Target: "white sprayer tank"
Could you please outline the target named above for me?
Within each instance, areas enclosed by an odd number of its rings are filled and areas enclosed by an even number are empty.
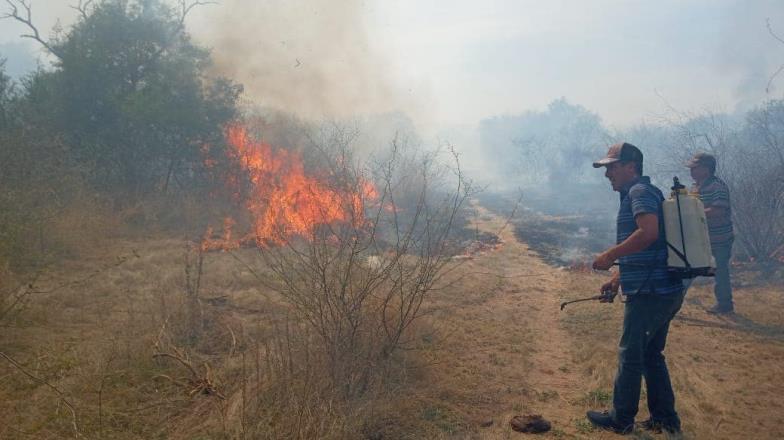
[[[681,186],[678,190],[674,188],[669,198],[663,202],[663,210],[666,239],[670,245],[686,256],[691,269],[700,272],[709,272],[715,268],[715,261],[712,255],[704,206],[697,194],[687,192]],[[668,267],[687,269],[686,263],[668,246]],[[676,179],[676,187],[680,186]]]

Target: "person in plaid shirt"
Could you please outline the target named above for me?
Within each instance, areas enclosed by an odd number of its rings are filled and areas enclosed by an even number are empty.
[[[603,168],[613,190],[619,193],[619,209],[616,221],[617,227],[616,244],[595,257],[592,267],[597,270],[609,270],[618,259],[619,271],[598,289],[603,293],[617,293],[620,289],[626,297],[622,333],[618,348],[618,366],[613,390],[612,409],[604,411],[591,410],[586,413],[587,419],[596,427],[626,435],[634,429],[641,393],[641,380],[646,379],[646,397],[650,418],[640,423],[642,428],[653,431],[664,431],[674,434],[681,432],[681,422],[675,407],[675,397],[663,351],[665,347],[671,322],[681,307],[685,295],[682,280],[667,270],[667,248],[664,229],[662,192],[650,182],[650,178],[643,175],[643,154],[635,145],[619,142],[611,147],[605,157],[593,163],[594,168]]]
[[[697,153],[686,165],[690,170],[695,185],[693,191],[698,192],[701,200],[704,204],[712,252],[716,262],[716,270],[714,291],[717,304],[707,312],[715,314],[727,314],[734,312],[729,266],[734,238],[729,190],[725,182],[715,175],[717,161],[714,156],[706,153]]]

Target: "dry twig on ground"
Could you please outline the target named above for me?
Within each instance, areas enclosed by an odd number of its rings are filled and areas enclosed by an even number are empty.
[[[7,354],[0,352],[0,358],[1,356],[19,371],[31,379],[38,383],[46,386],[57,394],[61,401],[68,409],[72,417],[72,425],[75,438],[81,438],[82,436],[79,428],[78,417],[75,407],[61,390],[49,382],[31,373],[18,362]]]

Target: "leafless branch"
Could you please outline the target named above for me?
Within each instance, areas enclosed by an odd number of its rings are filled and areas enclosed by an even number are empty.
[[[47,381],[36,376],[29,372],[14,359],[3,352],[0,352],[0,357],[2,357],[18,370],[31,379],[38,383],[46,386],[56,393],[60,398],[63,403],[69,410],[72,416],[72,425],[75,438],[81,438],[82,435],[79,429],[77,414],[75,408],[67,398],[65,394],[58,388]]]
[[[40,276],[40,271],[28,282],[19,283],[16,287],[6,291],[0,290],[0,324],[9,317],[23,309],[30,296],[34,291],[34,286],[37,280]]]
[[[784,64],[782,64],[772,75],[769,80],[765,89],[766,93],[770,93],[770,89],[773,82],[782,71],[784,71]],[[769,18],[766,19],[766,24],[769,34],[776,40],[783,44],[784,44],[784,39],[774,32]]]
[[[94,0],[80,0],[76,6],[69,6],[73,9],[77,11],[81,15],[83,19],[87,19],[89,14],[89,9]]]
[[[21,38],[29,38],[38,42],[51,54],[62,60],[62,54],[48,42],[41,38],[39,31],[32,21],[32,3],[28,0],[6,0],[6,2],[10,7],[10,11],[0,15],[0,19],[11,18],[25,25],[33,32],[29,34],[22,34]],[[24,15],[20,15],[19,5],[24,9]],[[19,6],[15,3],[18,2]]]
[[[766,93],[770,93],[771,86],[773,82],[782,71],[784,71],[784,64],[782,64],[772,75],[769,79],[765,89]]]
[[[107,372],[109,369],[116,356],[116,351],[112,350],[107,360],[102,366],[101,374],[101,378],[98,390],[98,415],[99,433],[101,438],[103,438],[103,394],[107,378],[111,375]]]
[[[164,357],[170,358],[175,360],[188,369],[192,376],[194,378],[198,377],[198,374],[192,365],[185,357],[180,351],[175,348],[174,350],[175,352],[174,354],[168,353],[159,353],[153,354],[153,358]]]
[[[506,229],[517,214],[517,212],[520,208],[522,206],[523,194],[522,190],[517,190],[519,191],[519,195],[512,209],[509,214],[505,217],[504,222],[495,234],[500,237]]]
[[[60,289],[73,287],[84,284],[107,272],[124,264],[132,258],[140,258],[140,256],[134,249],[130,255],[117,256],[114,262],[113,262],[95,270],[87,276],[79,279],[67,281],[45,290],[31,290],[31,293],[40,294],[49,294],[60,290]]]
[[[181,11],[179,23],[180,23],[180,27],[183,27],[188,14],[190,13],[192,9],[198,6],[213,5],[219,4],[215,1],[194,1],[190,2],[185,0],[180,0],[180,7]]]
[[[776,34],[773,30],[770,21],[769,17],[766,21],[767,28],[772,37],[774,38],[783,44],[784,44],[784,38],[781,37]]]
[[[376,180],[377,196],[366,204],[362,212],[357,212],[348,199],[340,209],[346,212],[347,221],[318,228],[311,237],[286,239],[283,246],[262,247],[261,256],[279,284],[275,289],[292,307],[297,317],[321,339],[331,380],[347,393],[360,392],[371,379],[374,369],[405,343],[407,331],[421,314],[421,307],[428,294],[434,290],[452,256],[449,234],[454,225],[456,214],[467,197],[466,182],[456,153],[452,150],[454,180],[438,163],[434,154],[424,154],[407,157],[401,154],[396,138],[392,143],[389,158],[378,164]],[[360,194],[365,172],[352,166],[350,152],[345,151],[345,143],[352,137],[341,130],[329,138],[340,146],[322,145],[315,148],[335,178],[335,193]],[[453,181],[455,186],[442,191],[438,185]]]
[[[187,389],[189,395],[194,396],[200,394],[209,395],[213,395],[225,401],[225,396],[218,391],[212,380],[211,369],[207,363],[203,363],[205,375],[199,375],[191,362],[184,353],[176,348],[172,348],[174,353],[157,353],[153,354],[153,358],[169,358],[177,361],[189,371],[190,377],[185,380],[179,380],[163,374],[156,376],[170,380],[174,384],[181,386]]]

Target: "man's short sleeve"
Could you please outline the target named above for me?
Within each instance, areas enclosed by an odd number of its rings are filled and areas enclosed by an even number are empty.
[[[650,191],[643,185],[635,185],[630,190],[629,195],[631,202],[631,207],[633,215],[636,219],[637,215],[649,213],[658,215],[660,202],[659,198],[651,191]]]

